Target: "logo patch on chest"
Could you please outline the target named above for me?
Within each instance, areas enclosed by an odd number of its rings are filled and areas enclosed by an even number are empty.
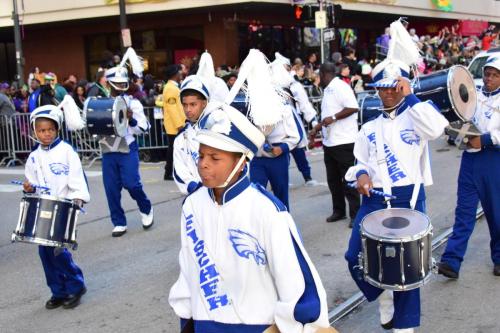
[[[419,145],[420,141],[420,137],[416,134],[414,130],[410,129],[400,130],[400,136],[403,142],[410,145],[414,144]]]
[[[248,259],[253,258],[257,265],[267,265],[267,258],[266,254],[264,250],[260,245],[257,239],[253,236],[243,231],[236,229],[228,229],[229,236],[229,240],[230,240],[234,249],[239,256]]]
[[[52,173],[56,175],[68,175],[69,173],[69,166],[62,163],[50,163],[49,166]]]

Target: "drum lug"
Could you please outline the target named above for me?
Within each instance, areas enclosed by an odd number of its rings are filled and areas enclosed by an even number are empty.
[[[431,269],[432,273],[437,274],[438,274],[438,266],[436,261],[434,257],[431,257]]]
[[[358,264],[353,267],[354,269],[358,269],[363,271],[364,269],[364,256],[362,252],[359,252],[358,255]]]

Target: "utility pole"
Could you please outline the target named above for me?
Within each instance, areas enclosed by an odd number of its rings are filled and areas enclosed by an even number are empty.
[[[13,0],[13,8],[12,17],[14,24],[14,33],[15,45],[16,65],[16,69],[17,73],[15,78],[18,83],[20,88],[24,83],[24,61],[22,47],[21,35],[20,30],[18,10],[17,4],[17,0]]]
[[[120,23],[121,36],[121,40],[122,54],[125,50],[125,48],[132,46],[131,40],[130,31],[127,27],[126,8],[126,0],[119,0]]]

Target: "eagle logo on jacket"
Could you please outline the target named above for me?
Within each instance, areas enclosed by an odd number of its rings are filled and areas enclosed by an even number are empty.
[[[251,257],[254,259],[257,265],[267,265],[267,259],[266,254],[264,250],[260,245],[257,239],[253,236],[246,232],[236,229],[228,229],[229,239],[232,243],[234,249],[239,256],[248,259]]]
[[[407,143],[407,144],[411,145],[414,143],[417,145],[419,145],[420,141],[420,137],[417,135],[413,129],[407,129],[400,131],[400,136],[403,142]]]
[[[62,163],[50,163],[49,166],[52,173],[56,175],[68,175],[69,173],[69,166]]]

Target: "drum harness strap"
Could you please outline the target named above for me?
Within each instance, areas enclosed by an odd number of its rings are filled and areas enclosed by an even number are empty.
[[[387,162],[384,150],[383,144],[383,140],[382,127],[383,117],[379,116],[376,120],[375,132],[376,152],[377,163],[379,167],[382,183],[384,193],[392,194],[391,180],[389,176]],[[410,202],[411,209],[415,209],[415,207],[422,179],[420,167],[420,162],[419,165],[416,169],[415,174],[410,178],[414,184],[412,195]],[[419,147],[419,163],[421,158],[422,154],[425,149],[426,145],[422,143]],[[391,208],[390,198],[386,197],[384,202],[387,204],[387,208]]]

